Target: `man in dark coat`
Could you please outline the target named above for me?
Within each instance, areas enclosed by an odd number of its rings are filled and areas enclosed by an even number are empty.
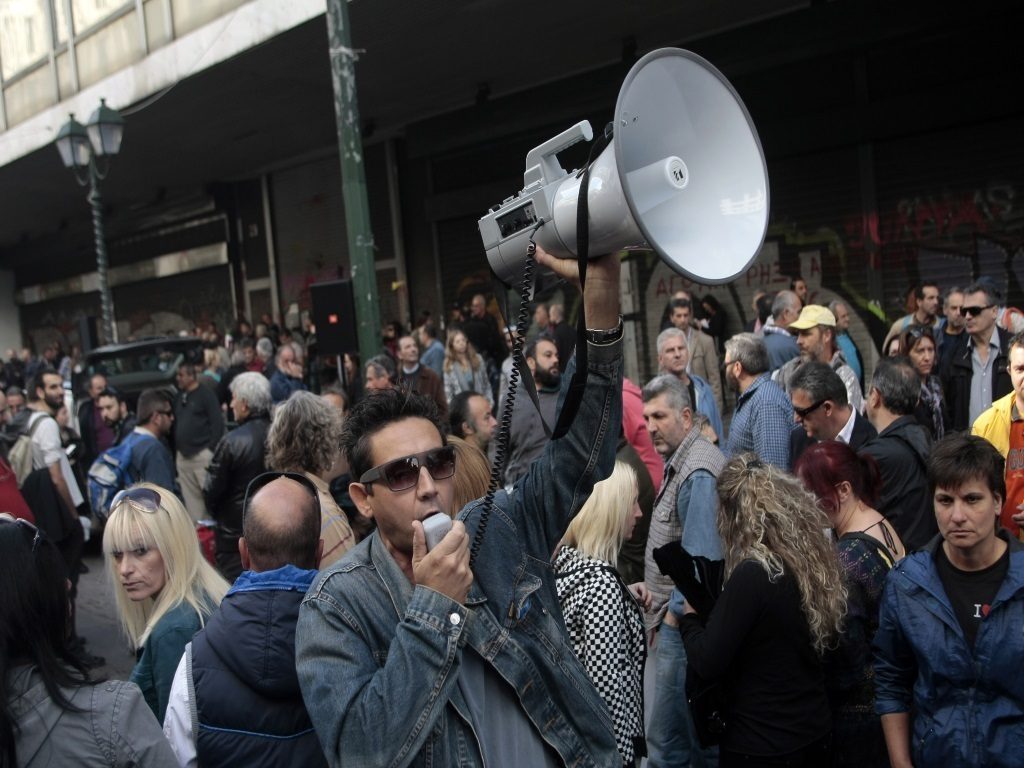
[[[789,393],[797,423],[789,435],[791,467],[809,446],[819,441],[838,440],[846,443],[855,451],[859,451],[863,445],[877,435],[875,428],[849,404],[846,386],[842,379],[828,364],[815,361],[804,364],[793,375],[790,381]]]
[[[991,287],[986,283],[979,282],[965,288],[962,312],[966,318],[966,332],[957,337],[949,354],[943,353],[940,375],[951,420],[952,431],[969,430],[974,421],[997,400],[1012,391],[1012,384],[1007,368],[1008,345],[1011,334],[996,325],[998,309]]]
[[[238,427],[224,436],[217,445],[209,466],[203,492],[208,511],[218,523],[215,540],[217,567],[229,581],[234,581],[242,571],[242,563],[237,543],[242,534],[243,505],[247,486],[252,479],[265,471],[265,444],[270,425],[271,394],[269,381],[260,373],[246,372],[237,375],[231,382],[231,408]]]
[[[187,646],[172,683],[164,730],[181,764],[288,766],[327,766],[326,760],[302,698],[295,669],[295,630],[300,605],[317,572],[323,544],[320,538],[320,509],[317,488],[302,475],[284,477],[267,472],[251,496],[244,517],[244,535],[238,546],[245,569],[206,625]]]
[[[893,525],[906,547],[908,553],[923,548],[938,532],[927,474],[927,462],[932,442],[927,431],[918,424],[913,414],[919,397],[921,379],[907,357],[882,358],[874,372],[868,394],[867,407],[869,418],[879,435],[864,445],[862,452],[876,459],[882,482],[882,488],[877,508]]]

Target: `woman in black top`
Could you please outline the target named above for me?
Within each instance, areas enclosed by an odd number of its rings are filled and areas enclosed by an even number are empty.
[[[725,728],[720,747],[720,766],[784,766],[815,768],[828,764],[831,723],[821,655],[838,634],[847,598],[836,553],[824,532],[829,523],[813,498],[795,478],[747,453],[731,459],[717,479],[720,501],[718,525],[725,553],[726,579],[723,590],[706,621],[689,609],[680,626],[690,666],[705,680],[722,682],[726,699]]]

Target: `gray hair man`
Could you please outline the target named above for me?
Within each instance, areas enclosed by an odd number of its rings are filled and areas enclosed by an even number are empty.
[[[690,350],[686,334],[678,328],[671,327],[662,331],[657,337],[656,346],[660,373],[668,373],[679,379],[688,392],[690,402],[693,410],[707,417],[709,424],[714,432],[716,440],[721,441],[724,437],[723,425],[714,392],[709,382],[699,375],[688,372]]]
[[[323,546],[320,536],[320,510],[317,490],[305,477],[266,473],[254,479],[244,516],[243,537],[236,542],[244,570],[207,623],[187,647],[173,679],[164,732],[182,764],[217,765],[255,763],[270,766],[323,766],[327,763],[302,698],[295,669],[295,631],[301,602],[316,575]]]
[[[768,356],[763,338],[752,333],[740,333],[726,341],[723,366],[727,387],[737,393],[737,400],[725,449],[726,456],[735,456],[748,451],[754,451],[762,461],[774,464],[783,470],[789,471],[791,463],[789,436],[792,427],[793,413],[790,402],[780,387],[770,377]]]
[[[215,537],[217,568],[231,582],[242,572],[243,564],[239,553],[238,542],[242,534],[243,508],[247,486],[252,479],[265,471],[265,445],[270,426],[270,411],[272,404],[270,384],[261,373],[246,372],[235,376],[230,385],[231,398],[230,407],[238,427],[225,435],[217,445],[209,465],[203,491],[206,507],[218,524]]]
[[[902,357],[883,358],[876,367],[870,386],[867,401],[868,416],[878,433],[877,437],[863,445],[863,452],[873,456],[877,462],[882,482],[882,490],[877,509],[892,523],[909,552],[922,548],[938,533],[927,475],[927,463],[931,448],[931,439],[926,429],[917,423],[914,414],[920,395],[920,378],[909,359]]]
[[[676,375],[664,374],[656,377],[643,388],[643,415],[656,450],[666,461],[664,478],[651,519],[645,556],[645,581],[652,595],[652,604],[646,616],[648,629],[661,629],[654,651],[654,661],[658,682],[648,733],[649,760],[658,765],[671,763],[690,764],[690,752],[699,748],[694,739],[685,693],[686,657],[678,627],[683,611],[683,599],[670,578],[662,574],[654,559],[654,550],[677,541],[690,555],[716,561],[724,558],[716,526],[718,501],[716,478],[727,461],[721,451],[694,427],[690,396],[687,388]]]
[[[788,330],[789,325],[798,318],[802,305],[800,298],[792,290],[784,290],[777,293],[772,303],[770,322],[763,327],[763,335],[768,356],[770,369],[773,373],[790,360],[797,357],[799,353],[795,338]]]

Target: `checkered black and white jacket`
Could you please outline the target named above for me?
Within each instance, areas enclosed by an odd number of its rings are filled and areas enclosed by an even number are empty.
[[[635,759],[646,755],[643,722],[643,672],[646,655],[643,613],[616,570],[610,563],[583,555],[573,547],[563,546],[555,558],[556,587],[572,647],[612,715],[617,745],[625,765],[634,765]]]

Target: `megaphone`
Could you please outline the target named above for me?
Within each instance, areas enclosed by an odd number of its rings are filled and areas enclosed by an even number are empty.
[[[589,212],[589,254],[595,256],[632,247],[648,247],[677,272],[706,285],[726,282],[745,272],[759,251],[767,228],[769,205],[768,174],[758,134],[742,101],[725,76],[703,58],[686,50],[665,48],[648,53],[631,68],[619,92],[613,122],[614,140],[592,164],[587,192]],[[577,142],[594,138],[589,122],[583,121],[528,152],[523,190],[494,207],[478,223],[491,269],[508,286],[521,280],[530,237],[554,256],[576,258],[577,210],[581,174],[565,172],[555,155]]]

